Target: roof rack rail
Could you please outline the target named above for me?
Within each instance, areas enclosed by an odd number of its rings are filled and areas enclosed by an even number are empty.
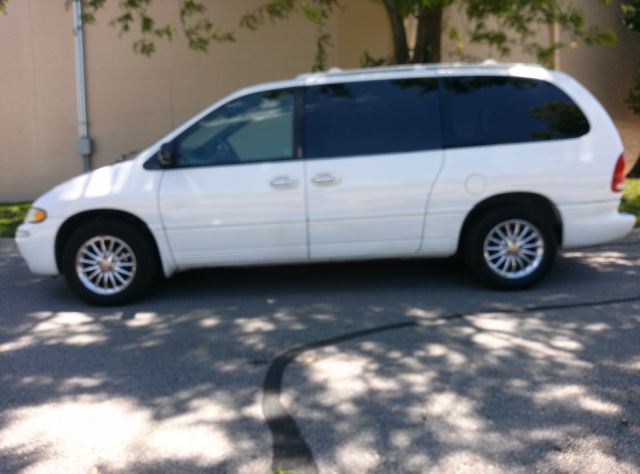
[[[421,64],[382,66],[363,68],[358,68],[342,69],[337,67],[333,67],[326,71],[313,72],[300,74],[295,78],[299,79],[303,79],[311,77],[328,76],[345,76],[366,73],[368,72],[373,73],[396,72],[411,71],[441,67],[441,64]]]
[[[530,63],[505,63],[497,61],[494,59],[487,59],[483,61],[473,62],[429,63],[407,64],[364,68],[342,69],[337,67],[333,67],[326,71],[304,73],[297,76],[296,79],[302,80],[310,78],[343,76],[356,75],[365,73],[408,72],[423,70],[454,68],[492,67],[506,67],[518,65],[535,66],[541,65]]]

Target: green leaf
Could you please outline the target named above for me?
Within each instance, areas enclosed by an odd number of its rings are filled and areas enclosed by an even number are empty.
[[[621,8],[623,15],[623,22],[627,28],[631,30],[636,32],[640,32],[640,0],[632,0],[621,3]]]
[[[626,100],[627,103],[631,109],[635,114],[640,114],[640,70],[636,76],[634,85],[633,85],[628,94]]]
[[[307,20],[313,23],[317,23],[321,21],[323,17],[322,16],[322,12],[317,7],[307,4],[302,5],[302,10]]]
[[[145,13],[142,13],[140,17],[141,25],[141,31],[144,33],[151,32],[154,28],[155,21]]]

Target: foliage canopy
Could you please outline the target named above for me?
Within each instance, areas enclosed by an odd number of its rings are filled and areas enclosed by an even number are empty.
[[[467,60],[463,38],[469,42],[488,45],[497,56],[508,56],[516,44],[549,66],[556,50],[569,45],[586,44],[613,44],[616,38],[613,31],[586,25],[584,11],[562,0],[369,0],[383,6],[387,14],[394,47],[393,58],[373,58],[365,50],[362,57],[363,66],[387,63],[419,63],[440,61],[442,54],[441,37],[449,37],[456,45],[457,55]],[[228,31],[216,25],[209,15],[206,0],[177,0],[175,21],[160,24],[152,14],[153,0],[118,0],[117,15],[109,22],[122,34],[137,32],[138,37],[133,42],[134,51],[148,57],[156,52],[156,40],[171,40],[178,34],[184,35],[190,48],[205,53],[211,44],[234,41],[239,30],[256,30],[268,22],[277,22],[301,13],[317,30],[314,69],[322,69],[326,65],[328,49],[331,45],[331,38],[326,28],[327,21],[336,10],[349,5],[349,0],[263,0],[258,7],[247,11],[239,19],[237,31]],[[557,25],[567,39],[567,43],[557,40],[548,44],[541,44],[536,37],[540,26]],[[456,8],[468,21],[469,31],[460,31],[445,24],[442,13],[449,8]],[[96,16],[106,5],[106,0],[82,0],[85,22],[95,22]],[[637,0],[629,2],[626,12],[630,25],[638,25]],[[9,0],[0,0],[0,12],[6,11]],[[410,35],[407,26],[410,22],[414,25]],[[63,0],[67,8],[74,0]],[[605,5],[612,0],[598,0]]]

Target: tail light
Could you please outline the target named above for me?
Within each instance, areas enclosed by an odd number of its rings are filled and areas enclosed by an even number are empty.
[[[617,192],[622,192],[624,185],[624,173],[625,163],[623,154],[621,154],[616,163],[612,179],[611,186],[612,191]]]

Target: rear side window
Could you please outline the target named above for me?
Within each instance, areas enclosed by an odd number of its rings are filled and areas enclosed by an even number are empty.
[[[583,113],[568,95],[551,83],[533,79],[508,77],[475,76],[442,78],[444,143],[446,147],[460,147],[555,140],[580,137],[589,131],[589,123]]]
[[[442,144],[437,80],[432,78],[411,79],[332,84],[308,87],[305,92],[303,143],[306,158],[317,158],[395,153],[439,149]]]

